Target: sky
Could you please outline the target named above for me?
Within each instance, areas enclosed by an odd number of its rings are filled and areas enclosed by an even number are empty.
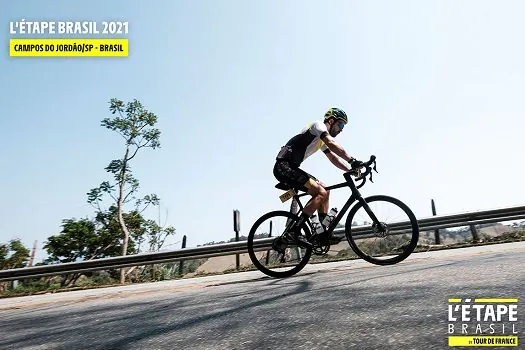
[[[141,150],[131,165],[141,185],[140,194],[157,193],[161,208],[147,211],[148,217],[176,228],[176,234],[164,248],[178,249],[185,234],[188,247],[233,238],[233,209],[240,210],[241,234],[247,235],[254,220],[270,210],[289,209],[289,202],[281,203],[272,170],[276,153],[284,143],[311,121],[319,120],[330,106],[345,109],[350,123],[336,139],[352,156],[365,160],[376,154],[378,174],[360,190],[363,195],[385,194],[398,198],[410,206],[418,218],[431,216],[431,199],[435,200],[438,215],[525,205],[523,149],[525,145],[525,49],[522,44],[524,1],[445,0],[323,1],[247,1],[235,0],[75,2],[23,0],[3,3],[0,18],[2,55],[0,65],[3,88],[0,94],[0,138],[5,146],[0,153],[2,197],[0,204],[0,243],[19,237],[29,248],[38,240],[36,260],[46,257],[42,247],[48,236],[60,233],[62,219],[92,217],[95,211],[87,202],[87,192],[111,177],[104,169],[112,159],[122,158],[125,150],[120,136],[100,126],[100,120],[110,116],[108,101],[114,97],[126,102],[136,99],[158,116],[161,148]],[[8,57],[9,21],[123,20],[129,22],[129,57],[111,58]],[[320,151],[305,161],[302,168],[328,184],[342,183],[343,175]],[[342,208],[350,191],[341,189],[331,192],[331,207]]]

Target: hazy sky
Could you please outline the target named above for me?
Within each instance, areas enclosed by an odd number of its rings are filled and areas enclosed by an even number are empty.
[[[419,218],[431,216],[430,201],[434,197],[439,215],[525,204],[524,170],[525,54],[523,43],[525,3],[521,1],[303,1],[95,1],[85,2],[20,0],[3,3],[0,18],[4,32],[0,39],[3,50],[0,66],[3,87],[0,107],[1,127],[0,180],[3,200],[0,205],[0,243],[19,237],[29,247],[38,239],[37,260],[45,255],[41,247],[47,237],[60,232],[62,219],[92,216],[95,210],[86,202],[86,192],[110,177],[103,168],[112,160],[123,156],[121,137],[100,126],[101,119],[109,117],[108,102],[114,96],[127,102],[135,97],[159,117],[161,149],[141,151],[131,166],[141,183],[141,194],[156,193],[160,196],[162,220],[178,230],[169,248],[178,248],[184,234],[189,247],[233,237],[232,210],[241,210],[241,234],[247,234],[252,223],[266,211],[290,207],[279,200],[272,171],[275,156],[282,145],[308,122],[319,119],[330,106],[342,107],[350,117],[349,125],[337,139],[351,154],[362,160],[376,154],[379,174],[362,191],[363,195],[386,194],[397,197],[409,205]],[[25,20],[129,20],[130,56],[125,58],[9,58],[9,21]],[[320,152],[304,162],[304,169],[330,185],[343,181],[342,173]],[[342,207],[349,191],[342,188],[332,193],[332,206]],[[149,217],[157,220],[158,212],[149,211]]]

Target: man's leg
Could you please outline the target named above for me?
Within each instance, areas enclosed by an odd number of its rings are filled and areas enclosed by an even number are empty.
[[[327,191],[318,182],[316,178],[297,167],[291,165],[285,161],[277,161],[274,167],[274,175],[277,180],[305,191],[313,197],[310,200],[303,209],[302,214],[299,218],[290,228],[288,232],[292,236],[291,238],[299,241],[304,246],[312,246],[300,233],[300,228],[304,222],[308,219],[323,205],[328,205],[323,203],[327,201]]]
[[[307,203],[303,209],[302,214],[294,226],[296,228],[300,227],[303,223],[315,213],[315,211],[327,205],[328,197],[328,193],[320,183],[312,178],[309,177],[305,184],[303,185],[307,191],[307,193],[312,196],[311,200]],[[299,230],[296,231],[299,232]]]
[[[309,217],[313,215],[316,210],[327,212],[329,193],[325,190],[324,186],[320,183],[312,179],[309,179],[305,186],[308,190],[308,193],[312,196],[312,200],[305,206],[303,212],[309,215]]]
[[[318,209],[318,215],[320,223],[322,223],[326,216],[329,210],[329,199],[330,191],[325,189],[326,195],[326,197],[324,201],[323,201]],[[320,185],[324,188],[326,188],[326,185],[322,182],[319,181]],[[327,228],[323,226],[324,230],[325,229]]]

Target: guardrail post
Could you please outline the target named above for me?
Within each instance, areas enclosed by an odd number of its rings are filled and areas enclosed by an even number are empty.
[[[480,241],[477,229],[475,225],[474,224],[470,224],[472,225],[469,225],[471,233],[473,238],[473,242],[476,243]]]
[[[439,229],[435,229],[434,231],[435,237],[435,244],[441,244],[440,241]],[[434,199],[431,199],[431,203],[432,211],[433,216],[436,216],[436,211]]]
[[[184,260],[181,260],[179,264],[179,275],[183,275],[183,270]],[[183,236],[182,244],[181,248],[183,249],[186,248],[186,235]]]
[[[234,226],[235,236],[236,243],[237,242],[239,241],[240,221],[240,213],[237,209],[233,211]],[[238,270],[240,265],[239,256],[239,254],[236,254],[236,269]]]

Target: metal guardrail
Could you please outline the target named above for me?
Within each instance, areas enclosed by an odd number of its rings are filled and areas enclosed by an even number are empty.
[[[140,254],[99,259],[77,262],[48,265],[5,270],[0,270],[0,281],[5,281],[70,273],[91,271],[151,264],[167,263],[179,261],[206,258],[228,255],[247,253],[247,241],[237,242],[182,249],[171,251]],[[430,217],[417,220],[421,231],[430,231],[436,229],[465,226],[496,222],[509,221],[525,219],[525,205],[505,208]],[[352,229],[356,235],[365,238],[372,233],[371,226],[359,226]],[[255,250],[265,250],[271,247],[272,238],[256,240]],[[400,230],[409,228],[407,221],[391,224],[391,229]],[[334,230],[335,234],[344,235],[344,229]]]

